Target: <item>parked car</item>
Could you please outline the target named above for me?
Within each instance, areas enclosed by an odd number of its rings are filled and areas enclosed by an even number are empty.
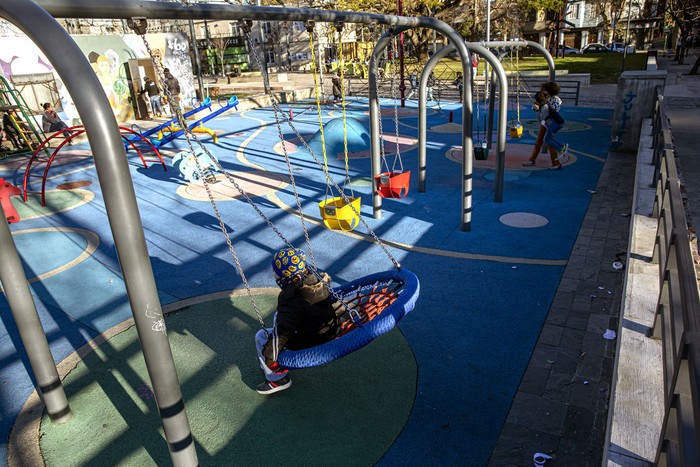
[[[625,50],[625,45],[622,43],[610,43],[606,45],[607,48],[613,51],[623,53]],[[626,46],[627,50],[627,53],[635,53],[636,51],[634,46],[628,45]]]
[[[564,46],[564,52],[563,50],[564,55],[568,55],[579,54],[582,52],[580,50],[569,46]],[[556,48],[557,49],[551,48],[549,50],[550,54],[554,55],[558,52],[560,55],[561,53],[561,46],[560,46]]]
[[[586,46],[582,49],[582,53],[586,54],[587,53],[605,53],[612,52],[611,50],[604,45],[599,43],[591,43]]]

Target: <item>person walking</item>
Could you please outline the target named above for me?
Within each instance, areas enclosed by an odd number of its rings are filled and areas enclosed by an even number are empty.
[[[535,102],[532,109],[536,112],[537,118],[540,123],[535,145],[528,160],[521,165],[528,167],[536,165],[536,160],[540,152],[543,145],[547,143],[547,148],[550,155],[551,165],[550,170],[559,170],[562,166],[559,158],[568,152],[568,145],[562,145],[554,139],[554,135],[562,126],[554,120],[562,118],[552,109],[561,107],[561,99],[555,94],[551,96],[550,92],[554,92],[558,94],[560,86],[553,82],[543,83],[540,90],[535,95]],[[548,139],[547,135],[551,129],[552,130]]]
[[[544,138],[544,142],[550,149],[550,156],[552,156],[554,151],[557,153],[550,170],[558,170],[562,168],[560,161],[568,152],[568,144],[563,144],[555,139],[555,135],[563,126],[565,122],[560,113],[562,102],[558,95],[560,91],[560,86],[555,82],[547,82],[542,85],[542,90],[546,92],[549,96],[547,103],[548,114],[544,122],[547,129]]]
[[[432,73],[432,70],[427,79],[427,101],[432,101],[433,99],[433,86],[434,88],[436,82],[435,77],[433,71]]]
[[[144,77],[144,89],[148,95],[151,106],[152,112],[154,117],[162,117],[161,97],[160,95],[161,91],[156,82],[152,80],[148,77]]]

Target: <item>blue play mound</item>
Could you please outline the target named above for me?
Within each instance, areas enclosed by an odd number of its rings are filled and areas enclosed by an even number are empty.
[[[370,136],[369,131],[360,120],[350,117],[346,119],[348,151],[353,152],[369,149],[370,141]],[[344,138],[343,123],[342,119],[333,119],[324,125],[324,136],[327,154],[331,156],[344,152]],[[321,132],[319,131],[310,138],[307,143],[315,154],[322,154]]]

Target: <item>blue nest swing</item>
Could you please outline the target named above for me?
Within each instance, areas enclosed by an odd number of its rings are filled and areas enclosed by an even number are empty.
[[[312,348],[297,350],[284,350],[279,354],[278,362],[283,368],[296,369],[318,366],[342,357],[365,346],[377,337],[393,329],[400,319],[413,309],[418,298],[420,286],[417,275],[405,269],[395,269],[390,271],[364,276],[335,289],[334,290],[345,304],[338,304],[340,327],[338,334],[333,340]]]

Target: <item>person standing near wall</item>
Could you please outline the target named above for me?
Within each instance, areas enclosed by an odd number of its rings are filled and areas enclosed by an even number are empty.
[[[161,98],[160,94],[161,90],[155,82],[148,77],[144,77],[144,89],[148,95],[154,117],[161,117],[162,115]]]
[[[180,109],[180,100],[179,102],[180,87],[178,79],[171,74],[169,68],[164,68],[164,75],[165,79],[164,83],[166,87],[167,91],[169,95],[169,102],[171,113],[174,117],[176,115],[175,108]]]

